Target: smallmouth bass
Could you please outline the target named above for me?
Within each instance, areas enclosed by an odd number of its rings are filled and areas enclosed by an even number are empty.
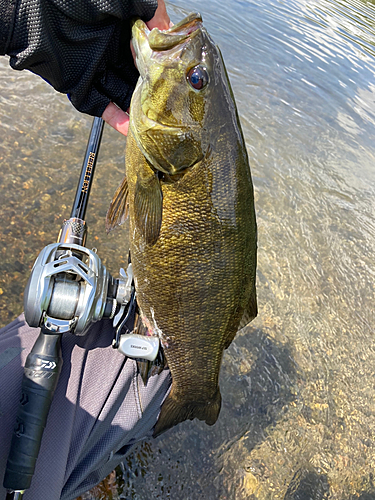
[[[126,177],[116,193],[107,216],[107,225],[110,229],[130,214],[130,250],[141,322],[149,334],[159,336],[172,377],[172,388],[162,407],[154,432],[155,437],[183,420],[197,418],[212,426],[220,413],[221,399],[218,381],[223,352],[231,343],[237,332],[258,314],[255,287],[257,235],[252,181],[245,144],[233,95],[221,54],[204,27],[200,14],[191,14],[167,31],[149,30],[141,20],[136,20],[131,31],[140,77],[131,102],[130,124],[126,150]]]

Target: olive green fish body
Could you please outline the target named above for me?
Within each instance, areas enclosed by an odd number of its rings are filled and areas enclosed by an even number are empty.
[[[160,53],[181,51],[177,56],[170,56],[162,69],[154,69],[145,58],[139,62],[142,78],[133,97],[131,109],[131,123],[126,152],[127,201],[129,205],[131,253],[138,302],[142,320],[150,333],[159,337],[172,375],[172,389],[163,405],[155,431],[155,436],[185,419],[198,418],[212,424],[216,422],[220,409],[221,399],[218,381],[223,351],[230,344],[239,328],[256,316],[255,274],[256,270],[256,225],[252,184],[247,155],[234,101],[220,53],[196,18],[191,16],[174,28],[169,38],[155,39],[155,32],[151,32],[149,45],[166,47]],[[203,92],[195,88],[186,80],[196,66],[204,84]],[[154,60],[162,55],[153,51]],[[173,35],[183,40],[174,42]],[[160,71],[152,79],[153,71]],[[142,49],[135,43],[136,51]]]
[[[162,185],[163,199],[163,216],[159,238],[154,245],[147,245],[134,223],[132,196],[135,185],[133,178],[133,159],[135,171],[140,168],[141,154],[134,156],[134,149],[128,164],[128,177],[130,196],[131,255],[136,282],[137,299],[143,314],[144,321],[151,331],[160,337],[173,378],[173,389],[168,399],[188,405],[187,412],[192,411],[191,417],[208,418],[208,423],[215,423],[220,407],[220,395],[218,387],[218,379],[223,350],[234,337],[246,308],[251,300],[255,311],[255,222],[252,204],[252,188],[246,177],[247,166],[241,157],[237,157],[237,168],[230,165],[227,158],[219,155],[197,165],[176,183]],[[219,172],[220,178],[223,171],[228,175],[224,183],[214,183],[213,178]],[[129,140],[128,148],[137,146]],[[182,412],[185,420],[191,416]],[[227,204],[228,195],[232,203]],[[216,208],[213,199],[218,202]]]

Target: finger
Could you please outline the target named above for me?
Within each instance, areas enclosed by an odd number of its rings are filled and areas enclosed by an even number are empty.
[[[125,136],[128,134],[129,122],[129,114],[123,111],[111,101],[107,106],[102,115],[103,120],[111,126],[116,130]]]
[[[158,0],[158,6],[155,12],[154,16],[150,21],[146,23],[147,27],[151,30],[156,27],[160,30],[166,30],[170,28],[171,22],[167,12],[164,0]]]

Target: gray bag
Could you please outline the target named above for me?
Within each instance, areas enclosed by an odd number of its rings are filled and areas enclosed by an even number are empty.
[[[145,388],[134,361],[110,347],[114,334],[111,320],[102,320],[94,325],[84,337],[76,337],[71,334],[64,334],[62,338],[63,367],[48,418],[31,487],[24,495],[25,500],[72,500],[97,484],[122,461],[133,445],[141,440],[152,436],[152,430],[157,420],[161,406],[170,388],[171,378],[169,370],[165,369],[158,375],[152,375]],[[29,328],[22,315],[0,331],[0,467],[1,475],[0,500],[4,500],[7,495],[2,483],[20,396],[24,362],[38,335],[38,329]]]

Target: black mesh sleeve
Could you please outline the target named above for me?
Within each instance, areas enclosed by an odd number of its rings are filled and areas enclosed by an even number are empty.
[[[72,103],[79,111],[100,117],[110,100],[114,102],[125,111],[128,107],[138,76],[130,50],[130,20],[134,17],[140,17],[146,22],[152,18],[157,7],[157,0],[18,0],[15,10],[12,35],[7,34],[8,43],[4,50],[10,57],[10,65],[17,70],[27,69],[41,76],[57,90],[68,95]],[[4,5],[10,5],[12,0],[8,0]],[[4,1],[0,0],[0,8]]]
[[[6,50],[12,30],[14,14],[16,4],[16,0],[0,0],[0,55],[6,55]]]

